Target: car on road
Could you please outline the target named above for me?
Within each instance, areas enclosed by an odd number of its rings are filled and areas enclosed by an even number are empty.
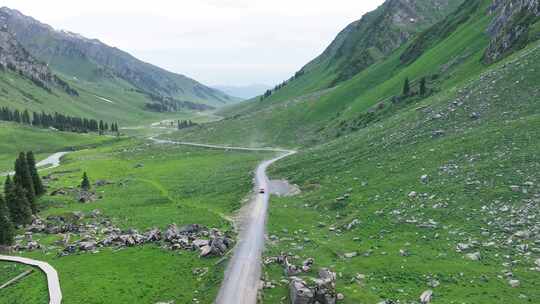
[[[260,188],[259,191],[260,194],[264,194],[265,193],[265,189],[264,188]]]

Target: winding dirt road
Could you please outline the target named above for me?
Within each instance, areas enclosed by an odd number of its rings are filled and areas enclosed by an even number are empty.
[[[255,177],[255,189],[265,189],[264,193],[258,193],[254,195],[249,204],[239,237],[239,241],[235,248],[233,256],[228,265],[225,273],[225,277],[215,302],[215,304],[253,304],[257,303],[257,295],[259,287],[261,272],[261,264],[262,254],[264,247],[267,213],[271,189],[269,179],[266,174],[267,168],[272,164],[280,160],[296,153],[296,151],[268,148],[256,148],[234,147],[180,142],[150,138],[155,142],[161,144],[173,144],[207,148],[218,149],[248,151],[267,151],[280,153],[280,155],[272,159],[264,161],[257,167]]]

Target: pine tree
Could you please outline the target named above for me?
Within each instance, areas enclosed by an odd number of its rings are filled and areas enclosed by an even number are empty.
[[[9,210],[1,194],[0,195],[0,245],[6,245],[8,246],[12,244],[14,239],[14,227],[12,222],[10,218]]]
[[[26,196],[32,207],[32,212],[35,213],[37,212],[37,206],[35,206],[35,190],[33,186],[33,182],[28,165],[26,159],[26,155],[21,152],[18,158],[15,163],[15,173],[13,181],[17,185],[21,186],[22,189],[25,190]]]
[[[410,85],[409,80],[407,77],[404,82],[403,90],[402,94],[404,95],[402,96],[409,96],[410,92]]]
[[[426,83],[426,78],[424,77],[422,77],[420,81],[420,84],[419,93],[421,96],[425,96],[427,92]]]
[[[80,186],[83,190],[87,191],[90,190],[91,186],[86,172],[83,173],[83,178]]]
[[[32,178],[33,184],[34,189],[36,196],[40,196],[44,194],[45,194],[45,189],[43,185],[40,177],[37,170],[36,163],[34,155],[32,151],[30,151],[26,153],[26,158],[29,170]]]
[[[24,189],[19,185],[14,184],[8,176],[5,183],[5,198],[8,207],[11,220],[15,225],[22,225],[29,224],[31,221],[32,211]]]

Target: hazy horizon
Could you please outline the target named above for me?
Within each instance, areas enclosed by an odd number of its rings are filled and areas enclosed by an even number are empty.
[[[183,74],[211,86],[247,86],[255,84],[274,85],[288,78],[308,62],[320,54],[344,27],[381,4],[382,0],[364,2],[345,0],[338,6],[332,3],[299,0],[292,3],[282,0],[273,1],[241,0],[187,0],[181,4],[155,0],[150,7],[142,1],[132,1],[128,4],[99,0],[91,2],[62,0],[51,2],[32,0],[3,0],[1,5],[17,10],[57,29],[78,33],[88,38],[94,38],[128,52],[142,60],[177,73]]]

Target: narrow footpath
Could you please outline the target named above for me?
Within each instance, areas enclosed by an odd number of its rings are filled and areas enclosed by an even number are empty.
[[[52,266],[47,263],[22,257],[10,256],[0,255],[0,260],[3,261],[15,262],[36,267],[46,274],[49,294],[49,304],[60,304],[62,300],[62,296],[59,279],[58,275],[56,271]]]

